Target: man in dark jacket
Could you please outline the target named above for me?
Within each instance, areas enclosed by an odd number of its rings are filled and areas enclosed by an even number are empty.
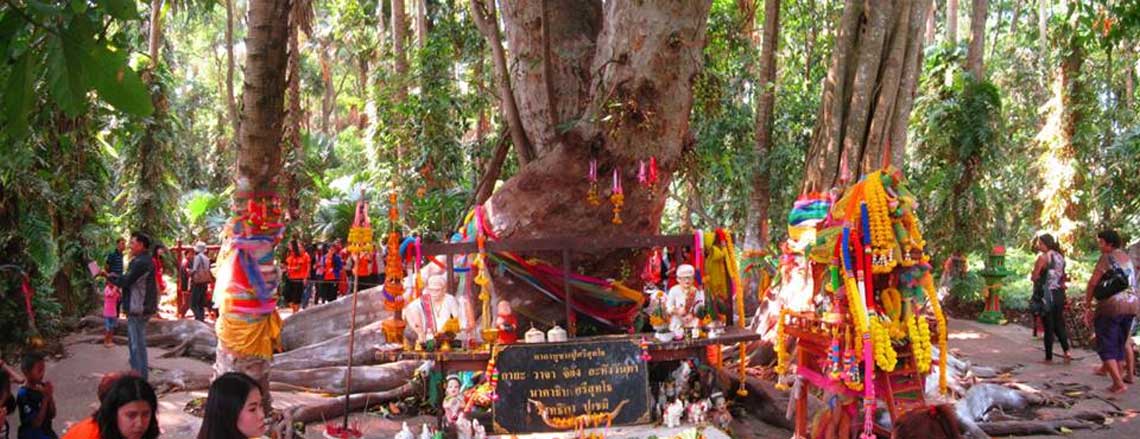
[[[147,322],[157,311],[157,286],[154,275],[155,267],[149,251],[151,243],[149,237],[139,232],[134,232],[131,237],[130,244],[131,258],[125,274],[120,276],[111,274],[109,280],[124,291],[124,306],[128,315],[128,328],[130,365],[133,370],[139,373],[144,380],[148,378],[148,373],[145,330]]]

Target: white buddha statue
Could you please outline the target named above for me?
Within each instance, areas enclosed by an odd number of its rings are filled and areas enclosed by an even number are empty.
[[[447,284],[446,278],[440,275],[429,277],[423,295],[406,306],[403,311],[403,315],[410,330],[415,333],[417,341],[422,342],[435,339],[444,334],[456,334],[467,327],[466,319],[463,319],[459,303],[454,296],[446,292]]]

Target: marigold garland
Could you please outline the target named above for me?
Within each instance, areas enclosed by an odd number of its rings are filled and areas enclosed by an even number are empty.
[[[873,260],[872,273],[877,274],[886,274],[891,272],[898,262],[894,256],[898,245],[891,222],[888,206],[888,198],[881,179],[881,171],[877,171],[868,175],[864,183],[864,193],[869,212],[869,228],[871,232],[871,237]]]
[[[871,320],[871,333],[873,345],[873,351],[875,362],[882,371],[889,372],[894,371],[897,361],[897,354],[892,345],[890,337],[884,325],[877,318]]]
[[[933,284],[933,279],[929,271],[922,277],[922,286],[938,325],[939,339],[939,386],[940,392],[944,395],[948,394],[947,373],[947,324],[939,303],[936,291]]]
[[[776,328],[777,334],[777,342],[775,346],[777,357],[777,363],[775,371],[779,376],[787,373],[790,356],[786,349],[785,319],[787,315],[787,309],[782,309],[779,315]]]
[[[928,322],[913,312],[908,315],[906,320],[917,371],[924,374],[929,371],[931,364],[931,347],[929,327]]]

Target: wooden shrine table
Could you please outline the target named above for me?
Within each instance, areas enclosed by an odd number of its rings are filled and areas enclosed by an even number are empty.
[[[745,328],[727,327],[724,334],[712,339],[707,338],[665,342],[657,341],[651,333],[624,334],[571,338],[566,343],[574,343],[594,341],[630,340],[636,342],[643,337],[648,341],[648,349],[652,362],[662,362],[680,360],[704,356],[706,347],[713,344],[726,345],[757,340],[761,338],[760,334]],[[376,349],[376,360],[389,362],[403,360],[431,360],[437,362],[436,367],[447,373],[466,370],[477,371],[485,370],[491,352],[484,350],[471,351],[465,350],[453,350],[449,352],[399,351],[387,351]],[[518,344],[524,344],[521,340]]]

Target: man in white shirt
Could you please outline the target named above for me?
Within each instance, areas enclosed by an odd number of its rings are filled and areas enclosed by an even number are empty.
[[[695,270],[693,266],[688,264],[683,264],[678,267],[676,274],[678,284],[673,286],[669,291],[666,306],[670,319],[670,329],[677,338],[683,338],[685,328],[699,327],[700,321],[697,313],[705,304],[704,292],[695,286]]]

